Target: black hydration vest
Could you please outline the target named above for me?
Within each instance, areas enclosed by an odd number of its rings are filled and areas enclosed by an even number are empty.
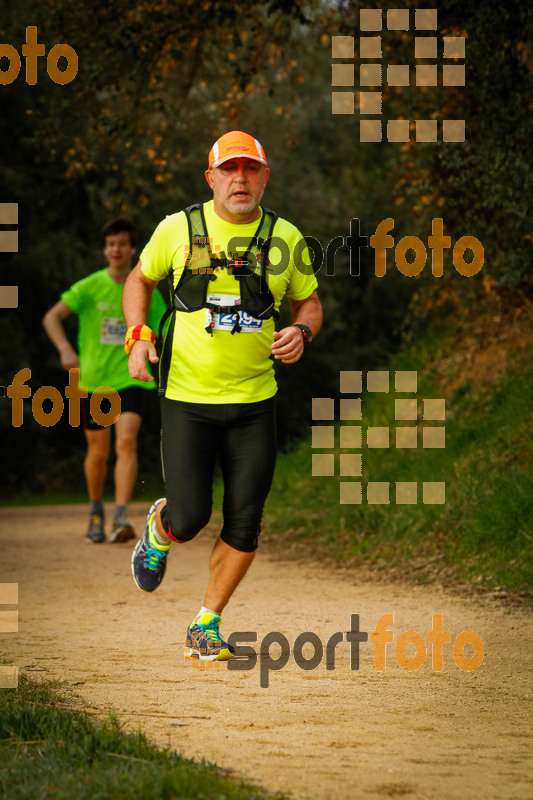
[[[213,313],[237,314],[231,334],[241,332],[240,315],[242,311],[259,320],[280,316],[274,307],[275,299],[268,286],[267,273],[268,258],[273,228],[279,215],[268,209],[263,209],[256,231],[248,243],[239,241],[237,247],[246,249],[242,254],[225,256],[213,253],[207,230],[203,208],[203,204],[195,204],[185,208],[189,234],[189,253],[177,286],[173,288],[173,271],[170,272],[171,298],[169,307],[160,324],[160,335],[167,317],[173,314],[164,342],[160,365],[160,393],[165,393],[170,365],[176,311],[189,313],[206,308],[210,311],[206,332],[213,335],[211,320]],[[207,301],[208,292],[217,291],[213,284],[222,268],[228,269],[239,282],[240,296],[234,306],[223,306]]]

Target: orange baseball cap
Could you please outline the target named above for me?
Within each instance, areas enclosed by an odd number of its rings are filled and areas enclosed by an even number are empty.
[[[249,158],[260,162],[265,165],[267,164],[266,156],[262,147],[258,140],[246,133],[241,131],[231,131],[219,137],[209,152],[209,169],[213,167],[217,167],[224,162],[232,158],[243,157]]]

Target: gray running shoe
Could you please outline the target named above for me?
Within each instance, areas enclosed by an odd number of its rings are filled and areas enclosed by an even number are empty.
[[[104,530],[103,521],[102,517],[93,514],[90,518],[89,526],[86,537],[86,541],[93,543],[101,543],[106,541],[106,536]]]
[[[110,539],[110,543],[122,543],[136,538],[134,530],[130,524],[126,521],[121,523],[114,523],[113,530]]]

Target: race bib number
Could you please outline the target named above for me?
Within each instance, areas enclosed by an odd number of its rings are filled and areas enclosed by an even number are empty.
[[[125,321],[119,318],[103,318],[102,323],[100,337],[100,343],[106,345],[123,345],[124,343],[127,327]]]
[[[212,330],[223,330],[231,332],[237,320],[237,312],[233,313],[217,313],[213,312],[211,317],[209,309],[206,309],[206,326],[212,320],[213,323]],[[255,318],[246,312],[239,310],[238,315],[241,328],[241,332],[257,332],[261,330],[263,321]],[[233,295],[217,294],[219,295],[209,295],[207,299],[210,303],[222,306],[234,306],[239,299]]]

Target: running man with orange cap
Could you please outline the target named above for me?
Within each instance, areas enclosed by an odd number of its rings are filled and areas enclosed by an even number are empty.
[[[166,217],[156,229],[124,287],[123,308],[128,331],[126,342],[131,377],[153,381],[145,363],[158,361],[146,315],[152,291],[162,279],[171,274],[171,319],[161,356],[160,381],[162,428],[162,458],[166,496],[151,505],[144,534],[132,554],[132,573],[138,588],[151,593],[163,580],[170,546],[190,541],[208,523],[212,508],[212,487],[215,459],[219,456],[224,484],[223,526],[209,559],[210,576],[202,607],[187,629],[185,655],[208,661],[233,658],[232,649],[219,633],[220,615],[250,565],[257,549],[263,509],[273,478],[276,454],[274,401],[277,389],[272,359],[295,364],[322,324],[322,312],[307,246],[296,227],[259,204],[270,174],[264,151],[257,139],[240,131],[232,131],[220,137],[212,147],[205,175],[214,199]],[[283,296],[289,299],[293,323],[276,332],[275,323]]]

